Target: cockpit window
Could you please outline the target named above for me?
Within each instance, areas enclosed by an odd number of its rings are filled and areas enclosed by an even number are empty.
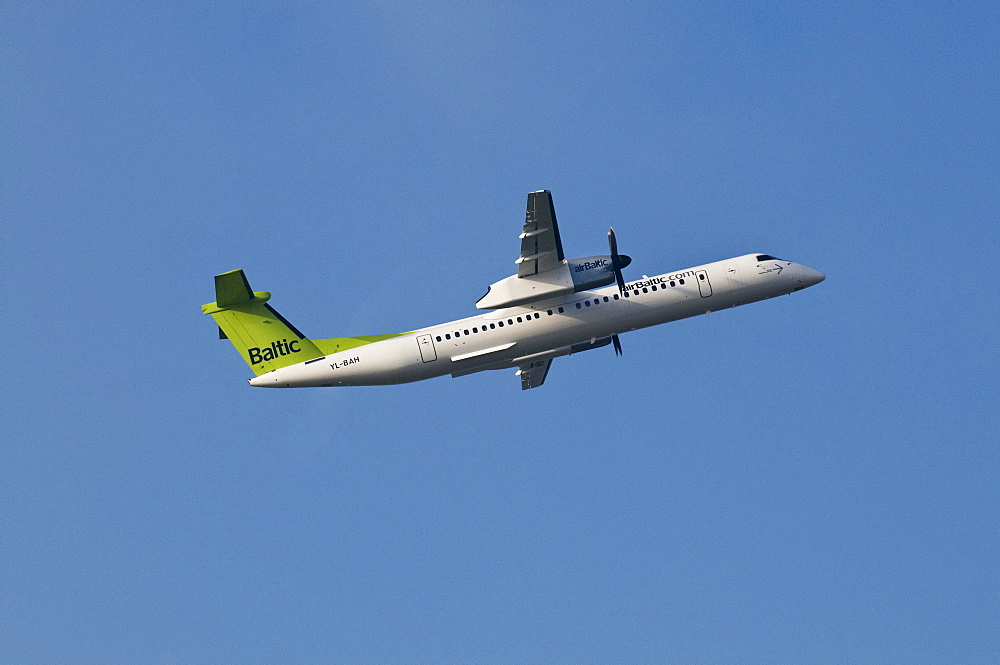
[[[757,255],[756,259],[758,262],[767,261],[781,261],[783,260],[778,258],[770,255]]]

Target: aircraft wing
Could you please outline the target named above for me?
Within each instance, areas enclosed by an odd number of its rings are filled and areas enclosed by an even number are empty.
[[[561,267],[564,257],[552,200],[551,192],[547,190],[528,193],[524,227],[520,236],[521,244],[520,256],[516,261],[518,268],[518,277],[540,274]]]
[[[548,373],[552,360],[553,359],[549,358],[520,365],[516,374],[521,377],[521,384],[522,390],[534,388],[542,385]]]

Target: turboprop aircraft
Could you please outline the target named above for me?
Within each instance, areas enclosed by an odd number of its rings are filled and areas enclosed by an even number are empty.
[[[310,340],[269,305],[270,293],[252,291],[242,269],[215,276],[216,301],[202,306],[203,313],[211,315],[219,327],[220,338],[229,338],[256,376],[248,382],[253,386],[278,388],[295,387],[383,385],[417,381],[448,374],[458,377],[486,370],[517,368],[522,390],[542,386],[554,358],[611,345],[619,356],[622,352],[619,335],[634,330],[788,294],[824,281],[823,272],[759,252],[625,282],[622,271],[632,260],[619,252],[613,228],[608,233],[610,254],[565,260],[550,191],[545,190],[529,193],[516,273],[493,284],[475,306],[486,313],[403,333]]]

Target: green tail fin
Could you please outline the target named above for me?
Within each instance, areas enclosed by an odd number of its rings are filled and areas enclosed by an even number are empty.
[[[214,276],[217,301],[202,306],[203,313],[211,315],[219,327],[220,338],[230,340],[257,376],[279,368],[295,364],[324,355],[311,340],[307,338],[267,303],[271,296],[269,292],[253,292],[242,270],[235,270]]]

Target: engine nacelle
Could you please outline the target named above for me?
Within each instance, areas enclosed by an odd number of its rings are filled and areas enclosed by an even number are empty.
[[[615,276],[612,257],[608,255],[599,255],[565,261],[556,269],[539,274],[522,277],[514,275],[494,283],[489,288],[487,293],[475,305],[480,309],[495,309],[520,305],[608,285],[615,281]],[[626,267],[631,261],[628,256],[619,255],[620,267]]]
[[[612,257],[608,255],[600,255],[573,259],[568,261],[575,292],[606,286],[615,281]]]

